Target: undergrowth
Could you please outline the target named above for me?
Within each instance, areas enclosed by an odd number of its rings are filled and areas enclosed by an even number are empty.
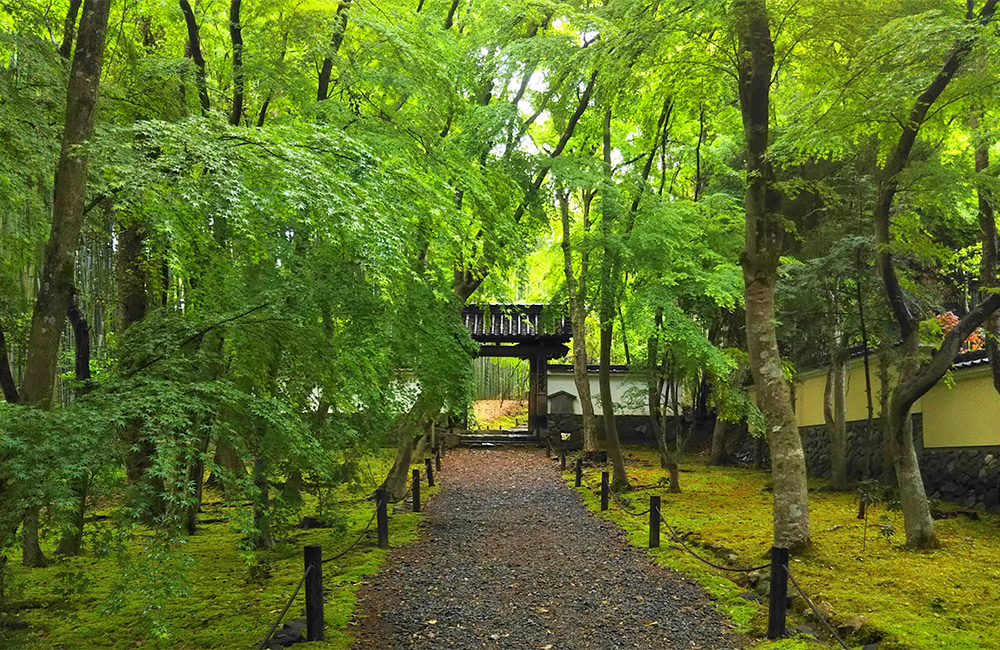
[[[252,554],[241,551],[240,518],[247,516],[244,508],[223,503],[219,494],[207,491],[201,521],[217,521],[201,525],[198,533],[169,548],[158,545],[154,535],[137,536],[128,543],[127,555],[99,557],[92,553],[76,558],[68,558],[46,568],[26,569],[10,561],[13,617],[29,624],[29,629],[0,635],[0,649],[121,650],[136,648],[194,650],[210,648],[252,649],[261,642],[303,574],[303,546],[322,545],[324,557],[333,557],[356,539],[374,513],[374,501],[366,498],[376,485],[346,483],[326,494],[326,504],[307,496],[300,515],[336,514],[334,527],[302,530],[285,525],[276,550]],[[355,590],[383,564],[388,552],[377,548],[374,523],[369,534],[348,555],[323,565],[324,588],[328,593],[325,607],[326,641],[309,644],[317,650],[343,649],[350,647],[349,622],[355,606]],[[389,539],[393,548],[415,542],[419,515],[408,512],[389,515]],[[383,476],[393,460],[388,452],[371,460],[371,476]],[[304,618],[304,598],[300,593],[284,620]],[[102,534],[104,523],[87,524],[92,547]],[[438,490],[422,486],[423,501]]]
[[[1000,650],[996,629],[1000,626],[1000,533],[1000,518],[986,515],[974,522],[963,517],[935,521],[936,532],[943,545],[940,550],[915,552],[905,549],[902,516],[881,506],[869,512],[867,540],[854,493],[831,493],[826,482],[810,479],[810,516],[813,544],[808,553],[791,559],[790,570],[814,602],[850,637],[847,643],[857,649],[880,639],[878,650]],[[661,495],[664,519],[696,546],[693,550],[717,563],[726,563],[703,546],[718,545],[736,553],[740,567],[767,564],[772,535],[772,498],[769,473],[747,469],[709,466],[701,460],[687,460],[682,466],[680,494],[667,494],[655,450],[629,449],[627,466],[632,486],[645,486],[618,497],[631,500],[629,510],[646,511],[651,493]],[[757,604],[739,596],[750,588],[731,581],[737,574],[712,569],[692,557],[671,540],[670,533],[663,526],[660,549],[646,550],[655,561],[700,581],[722,611],[732,619],[737,633],[763,637],[767,622],[766,604]],[[585,472],[585,487],[577,488],[587,508],[623,527],[633,545],[648,546],[648,515],[634,518],[613,505],[608,512],[599,513],[600,469],[590,468]],[[754,648],[781,650],[817,647],[806,639],[787,639],[776,642],[760,641]],[[799,598],[788,624],[822,631],[822,624],[805,616],[806,605]],[[571,470],[564,477],[571,486],[574,476]],[[839,647],[829,636],[825,641]]]

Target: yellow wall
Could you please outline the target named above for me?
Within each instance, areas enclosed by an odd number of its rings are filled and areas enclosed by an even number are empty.
[[[947,447],[984,446],[1000,445],[1000,397],[993,386],[989,367],[953,371],[954,387],[949,387],[943,380],[923,396],[923,435],[925,448]]]
[[[912,413],[923,413],[923,439],[925,448],[990,446],[1000,446],[1000,396],[993,387],[988,366],[952,371],[953,386],[941,381],[915,404]],[[800,374],[796,381],[796,397],[795,410],[797,422],[800,427],[824,425],[823,407],[826,373],[824,369]],[[847,395],[848,421],[866,420],[867,416],[863,361],[853,359],[849,368]],[[873,397],[876,417],[880,417],[879,386],[875,364],[872,365]]]
[[[795,415],[798,426],[802,427],[819,425],[824,424],[823,402],[826,376],[825,371],[805,375],[795,382]]]
[[[826,369],[801,373],[796,380],[795,403],[796,420],[800,427],[824,425],[823,401],[826,382]],[[866,420],[868,416],[863,359],[855,359],[850,362],[848,369],[846,403],[848,421]],[[870,367],[874,413],[876,418],[880,416],[880,386],[876,359],[871,359]],[[918,401],[912,410],[913,414],[922,412],[922,401]]]

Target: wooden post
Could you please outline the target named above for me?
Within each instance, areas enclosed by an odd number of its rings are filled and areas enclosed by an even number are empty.
[[[435,467],[436,471],[441,472],[441,450],[440,448],[435,451]]]
[[[429,458],[425,458],[425,472],[427,477],[428,487],[432,487],[435,486],[433,471],[432,460]]]
[[[780,638],[785,634],[786,626],[787,594],[787,567],[789,556],[788,548],[772,547],[771,552],[771,566],[768,625],[767,638],[771,640]]]
[[[442,438],[439,443],[439,454],[442,459],[446,456],[446,447],[445,440],[446,439]]]
[[[538,412],[538,357],[535,355],[529,355],[528,359],[529,363],[528,413],[528,430],[530,435],[537,441],[539,435]]]
[[[578,457],[576,461],[575,472],[575,486],[580,487],[582,483],[582,477],[583,473],[582,466],[582,458]]]
[[[649,529],[649,548],[658,548],[660,545],[660,514],[661,496],[650,496]]]
[[[547,457],[550,458],[552,457],[554,452],[551,441],[550,437],[546,435],[546,437]]]
[[[608,510],[609,492],[609,471],[602,471],[601,496],[601,510],[604,511]]]
[[[560,455],[560,467],[562,471],[565,471],[567,467],[567,457],[565,448],[562,448]]]
[[[540,434],[548,437],[548,379],[547,375],[548,361],[548,353],[543,347],[540,351],[536,365],[536,369],[538,376],[536,383],[538,394],[536,400],[536,421]]]
[[[324,623],[324,610],[322,576],[322,547],[317,545],[304,547],[304,561],[306,573],[304,585],[305,592],[306,636],[306,641],[320,641],[325,640]]]
[[[413,500],[412,505],[412,512],[417,513],[421,512],[420,491],[420,469],[412,469],[412,496]]]
[[[379,549],[389,549],[387,510],[387,494],[384,488],[376,489],[377,524],[378,540]]]

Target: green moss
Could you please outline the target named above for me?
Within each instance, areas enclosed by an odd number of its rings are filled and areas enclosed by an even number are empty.
[[[152,572],[146,585],[140,583],[145,574],[139,573],[139,598],[134,595],[117,611],[104,611],[113,588],[124,572],[114,558],[83,557],[70,559],[47,568],[27,570],[17,566],[12,571],[16,587],[14,602],[37,606],[16,612],[16,618],[30,622],[30,630],[0,638],[0,648],[123,650],[127,648],[198,650],[209,648],[254,648],[261,641],[302,577],[302,546],[318,544],[330,558],[354,541],[371,517],[375,505],[344,485],[335,497],[348,502],[341,507],[344,526],[306,531],[292,530],[277,550],[257,555],[257,579],[251,579],[247,555],[238,549],[240,537],[235,524],[207,524],[173,551],[178,562],[190,558],[190,568],[181,574],[169,574],[170,562],[165,563],[160,585]],[[347,627],[355,606],[355,591],[385,560],[389,552],[377,549],[373,530],[352,552],[323,566],[324,588],[330,592],[325,608],[327,641],[309,645],[317,650],[349,648],[351,640]],[[416,541],[421,514],[390,515],[390,542],[395,548]],[[206,507],[202,519],[236,518],[238,508]],[[140,558],[139,568],[153,564],[142,546],[150,539],[140,539],[129,545],[129,550]],[[304,602],[301,592],[284,619],[304,618]],[[387,469],[392,460],[391,455],[372,462],[377,476]],[[423,487],[422,496],[426,500],[439,489]],[[140,624],[156,618],[157,625]],[[163,589],[174,586],[172,594]],[[158,605],[160,612],[149,611]]]
[[[934,522],[944,548],[929,552],[913,552],[905,549],[901,514],[878,509],[869,513],[867,541],[863,550],[864,521],[858,520],[854,494],[829,492],[822,481],[810,480],[810,512],[813,546],[807,554],[792,559],[790,570],[813,600],[831,606],[836,623],[856,622],[862,631],[851,640],[858,645],[884,637],[879,649],[934,650],[980,650],[1000,647],[994,631],[1000,623],[1000,572],[994,559],[1000,555],[997,517],[986,516],[975,522],[960,518]],[[769,473],[744,469],[712,467],[698,461],[685,462],[680,494],[669,494],[663,489],[635,491],[628,495],[633,510],[646,510],[650,493],[661,495],[664,518],[679,531],[737,551],[742,566],[766,564],[772,536],[772,498]],[[662,531],[662,548],[647,552],[659,563],[699,580],[741,633],[763,634],[766,624],[766,608],[737,597],[746,590],[672,545],[667,531]],[[632,449],[629,461],[629,480],[635,485],[656,485],[662,477],[654,451]],[[614,509],[598,515],[620,524],[634,545],[646,547],[648,517],[635,518]],[[585,505],[595,512],[599,510],[599,493],[579,487]],[[590,470],[584,480],[591,485],[599,485],[599,472]],[[893,534],[886,537],[879,534],[879,524],[892,527]],[[805,624],[818,629],[817,623],[806,623],[793,615],[789,625]],[[807,647],[770,644],[759,645],[767,649]],[[572,485],[573,473],[566,473],[566,481]],[[704,549],[694,549],[715,561]]]

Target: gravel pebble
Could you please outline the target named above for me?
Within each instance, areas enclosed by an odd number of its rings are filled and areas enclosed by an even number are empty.
[[[361,590],[353,630],[356,650],[382,650],[392,648],[505,648],[554,650],[647,648],[720,650],[741,647],[740,639],[729,633],[723,616],[709,604],[705,591],[695,582],[654,565],[642,550],[629,545],[620,529],[589,514],[575,493],[562,482],[556,464],[534,449],[457,450],[448,454],[438,480],[442,490],[427,504],[419,542],[393,551],[384,566]]]

